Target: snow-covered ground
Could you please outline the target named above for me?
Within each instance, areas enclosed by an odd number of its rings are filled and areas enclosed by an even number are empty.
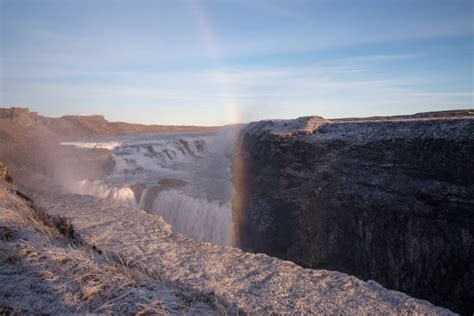
[[[62,234],[51,219],[40,210],[31,208],[30,203],[15,193],[14,188],[0,181],[0,315],[19,314],[33,315],[40,314],[135,314],[139,313],[159,315],[174,314],[199,314],[210,315],[220,313],[221,304],[212,296],[204,296],[198,293],[181,288],[163,279],[157,274],[141,266],[132,264],[114,253],[95,249],[86,243],[79,242],[81,237]]]
[[[235,248],[217,246],[209,243],[195,241],[182,236],[173,234],[170,226],[159,217],[121,203],[105,200],[90,196],[56,193],[34,194],[35,201],[51,214],[59,214],[71,219],[73,225],[85,240],[98,248],[116,253],[127,260],[146,267],[161,276],[164,280],[203,295],[211,295],[230,311],[237,310],[249,313],[324,313],[329,314],[451,314],[448,310],[436,307],[426,301],[414,299],[402,293],[385,289],[377,283],[372,281],[366,282],[342,273],[323,270],[304,269],[290,262],[281,260],[262,254],[247,253]]]

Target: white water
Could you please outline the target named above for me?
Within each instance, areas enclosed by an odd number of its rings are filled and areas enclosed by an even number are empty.
[[[208,199],[191,197],[181,192],[174,190],[168,190],[160,193],[153,203],[153,211],[157,214],[161,215],[173,228],[174,232],[192,237],[193,239],[205,241],[211,241],[216,244],[222,245],[226,245],[230,244],[232,219],[231,205],[230,201],[226,202],[213,201]]]
[[[76,187],[74,189],[75,193],[91,195],[98,196],[104,198],[123,201],[129,204],[133,205],[135,199],[133,191],[129,187],[109,186],[99,180],[92,181],[84,180],[76,183]]]
[[[63,142],[60,144],[65,145],[69,145],[81,148],[99,148],[111,150],[115,148],[120,146],[122,144],[119,142],[97,142],[99,143],[93,142]]]
[[[71,145],[83,148],[104,148],[112,151],[115,164],[114,170],[107,178],[93,181],[81,181],[69,189],[75,193],[93,195],[108,199],[119,200],[133,206],[161,216],[172,226],[174,232],[202,241],[206,241],[221,245],[230,245],[232,237],[232,217],[231,202],[233,191],[231,179],[231,157],[236,131],[226,129],[217,133],[153,133],[134,136],[97,138],[86,141],[73,143],[69,142],[62,145]]]

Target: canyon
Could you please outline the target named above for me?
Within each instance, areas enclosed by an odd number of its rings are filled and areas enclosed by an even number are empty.
[[[226,130],[213,127],[185,127],[147,126],[108,122],[101,116],[67,116],[55,119],[45,118],[26,109],[0,109],[0,158],[11,170],[11,174],[0,164],[4,181],[0,186],[1,227],[20,236],[34,236],[31,246],[49,253],[48,238],[33,232],[38,223],[16,221],[15,210],[28,213],[40,210],[49,216],[66,218],[80,238],[82,247],[100,252],[96,259],[100,264],[115,265],[108,257],[100,258],[106,253],[142,271],[147,293],[157,299],[163,294],[163,312],[180,313],[187,309],[200,313],[316,313],[451,314],[449,310],[434,306],[428,302],[465,314],[473,311],[473,178],[474,128],[473,111],[466,110],[424,113],[408,116],[329,120],[321,117],[305,117],[293,120],[273,120],[250,123],[239,132],[235,147]],[[42,312],[53,312],[48,306],[9,287],[1,303],[8,307],[22,296],[28,304],[16,306],[24,311],[32,301]],[[64,308],[55,312],[87,311],[108,306],[104,298],[111,294],[104,290],[93,300],[71,309]],[[3,257],[9,263],[9,253],[24,246],[22,239],[2,240]],[[141,291],[131,287],[132,297],[125,300],[130,312],[145,310],[131,301],[146,302]],[[0,280],[7,281],[11,265],[0,271]],[[156,281],[165,284],[158,293]],[[56,280],[56,269],[49,274]],[[72,271],[65,270],[67,278]]]

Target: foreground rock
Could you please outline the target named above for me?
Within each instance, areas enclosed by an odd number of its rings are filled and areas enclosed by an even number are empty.
[[[372,279],[389,288],[399,290],[460,312],[473,313],[474,307],[474,111],[454,111],[439,113],[430,113],[409,117],[333,120],[311,117],[285,121],[264,121],[250,124],[241,132],[240,145],[236,151],[234,167],[237,190],[234,206],[236,224],[237,246],[289,260],[306,267],[336,270],[354,275],[365,280]]]
[[[288,261],[284,261],[261,254],[246,253],[234,248],[216,246],[208,243],[198,242],[172,234],[171,229],[161,218],[121,204],[103,200],[90,196],[53,193],[35,194],[35,200],[51,214],[60,214],[70,219],[76,230],[86,242],[99,248],[116,253],[132,264],[146,266],[148,270],[153,271],[164,280],[205,297],[212,297],[219,313],[250,313],[255,314],[286,313],[403,314],[419,313],[424,314],[451,314],[448,310],[436,307],[426,301],[416,300],[402,293],[387,290],[374,281],[364,282],[354,277],[341,273],[322,270],[314,270],[304,269]]]

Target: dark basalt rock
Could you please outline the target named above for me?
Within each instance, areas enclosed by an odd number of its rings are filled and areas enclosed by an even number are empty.
[[[291,121],[266,121],[250,124],[242,131],[234,159],[234,174],[237,192],[234,201],[234,219],[236,223],[236,243],[239,247],[293,261],[305,267],[341,271],[366,280],[372,279],[391,289],[398,290],[459,312],[472,314],[474,310],[474,118],[465,113],[460,117],[429,116],[438,119],[430,119],[406,117],[402,119],[340,120],[327,121],[321,118],[303,118]]]

